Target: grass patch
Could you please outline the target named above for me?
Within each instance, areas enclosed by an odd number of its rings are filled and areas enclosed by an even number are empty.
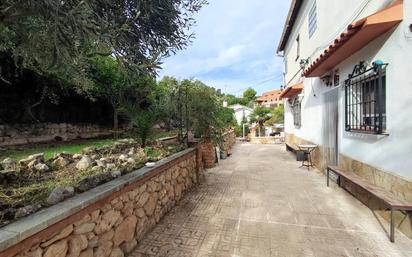
[[[8,157],[15,160],[19,160],[24,158],[30,155],[38,153],[44,153],[46,159],[52,158],[55,154],[63,152],[72,153],[80,153],[84,147],[94,147],[98,148],[107,145],[112,145],[117,141],[114,139],[93,139],[91,140],[77,140],[69,142],[42,144],[26,147],[19,149],[12,149],[4,151],[0,151],[0,161]]]

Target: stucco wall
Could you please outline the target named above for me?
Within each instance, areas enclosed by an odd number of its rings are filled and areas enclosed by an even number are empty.
[[[407,179],[412,179],[412,158],[408,155],[412,148],[412,142],[409,138],[409,134],[412,130],[411,107],[412,101],[410,97],[412,85],[412,79],[409,66],[407,62],[412,59],[412,34],[409,30],[409,26],[412,22],[412,0],[404,0],[404,21],[392,30],[384,34],[334,68],[339,70],[340,75],[339,98],[339,152],[354,159],[390,173],[401,176]],[[387,131],[389,135],[372,135],[356,133],[349,133],[344,130],[344,99],[343,82],[352,71],[354,66],[361,61],[373,62],[376,58],[388,63],[387,74],[386,100],[387,104]],[[289,104],[285,103],[285,131],[300,138],[322,145],[322,128],[324,108],[323,94],[332,88],[325,86],[319,78],[305,78],[302,105],[302,124],[300,128],[295,128]],[[336,8],[331,8],[330,12],[320,8],[326,2],[317,0],[319,8],[318,30],[311,39],[326,38],[326,31],[321,28],[325,24],[320,21],[335,21],[339,24],[344,14],[332,18]],[[391,1],[372,1],[368,4],[360,17],[371,13],[381,8]],[[311,42],[305,45],[303,41],[301,45],[303,58],[307,58],[314,49]],[[360,3],[356,4],[351,1],[334,1],[338,5],[346,5],[344,13],[348,13]],[[307,30],[307,24],[303,24],[301,31]],[[286,80],[292,74],[288,72]]]
[[[197,183],[201,174],[197,166],[199,157],[196,156],[196,150],[192,148],[179,153],[160,161],[155,168],[143,168],[71,199],[9,225],[0,229],[0,257],[91,257],[121,257],[133,250],[146,233],[153,228],[163,215],[171,209],[185,193]]]
[[[334,39],[342,33],[350,23],[367,16],[383,8],[394,0],[376,0],[370,1],[348,0],[343,1],[339,0],[316,0],[317,12],[317,29],[313,35],[309,39],[308,24],[308,13],[315,0],[309,0],[303,1],[301,9],[299,13],[284,51],[285,58],[287,65],[287,71],[285,76],[285,80],[287,84],[295,82],[299,79],[299,63],[300,59],[305,59],[309,57],[312,61],[318,57],[321,52],[332,43]],[[296,60],[296,39],[299,35],[300,41],[300,57]],[[404,6],[411,5],[411,0],[404,0]]]

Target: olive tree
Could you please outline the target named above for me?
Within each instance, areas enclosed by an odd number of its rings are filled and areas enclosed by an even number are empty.
[[[160,59],[186,47],[193,37],[189,29],[195,22],[193,16],[204,5],[208,3],[204,0],[163,0],[159,1],[147,0],[91,0],[87,1],[77,0],[67,1],[45,0],[26,1],[14,0],[2,0],[0,4],[0,51],[11,55],[16,64],[20,67],[28,68],[39,73],[52,73],[70,81],[81,90],[86,90],[94,84],[85,74],[89,63],[89,58],[97,56],[114,56],[126,67],[140,74],[154,73],[158,67]],[[7,74],[0,70],[0,76],[2,80],[7,81]]]

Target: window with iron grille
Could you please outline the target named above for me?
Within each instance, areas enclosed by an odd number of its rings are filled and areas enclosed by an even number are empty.
[[[293,116],[294,124],[295,127],[298,128],[301,126],[301,103],[298,99],[294,98],[296,99],[292,102],[291,107]]]
[[[308,18],[308,23],[309,37],[310,39],[315,32],[317,28],[317,9],[316,2],[315,0],[309,11]]]
[[[354,67],[354,71],[345,82],[345,125],[346,131],[357,132],[362,132],[380,134],[384,133],[386,130],[386,64],[382,65],[376,65],[368,70],[362,63]]]

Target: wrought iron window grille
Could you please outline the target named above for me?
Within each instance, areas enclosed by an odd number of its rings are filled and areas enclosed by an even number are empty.
[[[345,81],[345,130],[349,132],[357,132],[379,134],[385,133],[386,129],[386,67],[388,64],[377,62],[373,63],[372,67],[368,68],[365,64],[365,62],[361,62],[355,66],[352,72]]]
[[[290,103],[290,104],[293,116],[293,120],[295,128],[300,128],[301,126],[301,102],[299,98],[300,97],[296,97],[288,103]]]

